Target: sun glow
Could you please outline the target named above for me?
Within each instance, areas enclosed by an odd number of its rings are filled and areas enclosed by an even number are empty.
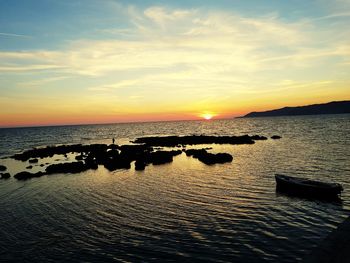
[[[214,114],[210,113],[204,113],[200,116],[204,119],[207,120],[211,120],[214,116]]]

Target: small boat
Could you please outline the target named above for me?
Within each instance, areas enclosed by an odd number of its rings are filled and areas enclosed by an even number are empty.
[[[276,190],[302,196],[306,196],[318,198],[326,198],[324,199],[333,198],[339,198],[339,196],[343,190],[342,185],[337,183],[328,183],[301,178],[289,176],[278,174],[275,175],[276,183]]]

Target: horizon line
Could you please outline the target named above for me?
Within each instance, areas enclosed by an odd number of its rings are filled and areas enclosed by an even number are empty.
[[[136,121],[116,122],[96,123],[85,123],[65,124],[49,124],[26,126],[27,125],[21,126],[0,126],[0,129],[7,129],[26,128],[36,128],[53,127],[57,127],[78,126],[99,125],[106,125],[125,124],[129,124],[146,123],[167,122],[172,122],[193,121],[199,121],[208,122],[218,120],[229,120],[237,118],[237,117],[232,116],[232,118],[213,118],[209,120],[203,119],[188,119],[168,120],[158,120],[140,121]]]

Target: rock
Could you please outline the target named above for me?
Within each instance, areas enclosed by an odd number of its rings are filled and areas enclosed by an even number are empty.
[[[39,177],[44,175],[46,174],[42,172],[32,173],[25,171],[21,172],[20,172],[14,175],[14,179],[15,178],[18,180],[25,180],[35,177]]]
[[[46,165],[44,164],[40,164],[40,167],[44,167]]]
[[[255,141],[256,140],[267,140],[267,137],[264,136],[254,135],[250,137],[251,139]]]
[[[30,165],[25,168],[27,169],[32,169],[33,167],[34,166]]]
[[[119,148],[119,146],[114,144],[111,144],[107,147],[110,149],[115,150]]]
[[[233,158],[230,154],[226,153],[220,153],[216,154],[209,153],[202,155],[201,154],[198,158],[198,160],[208,165],[216,164],[217,163],[221,163],[232,162]]]
[[[149,161],[154,165],[158,165],[172,162],[173,161],[173,157],[174,155],[173,151],[159,151],[155,152],[151,152],[149,157],[150,157]],[[177,152],[176,150],[175,152]],[[180,152],[181,154],[181,151]]]
[[[30,158],[29,163],[38,163],[38,159],[31,159]]]
[[[280,139],[283,137],[276,135],[274,135],[270,138],[276,140],[276,139]]]
[[[84,159],[84,155],[81,154],[81,155],[76,156],[75,159],[79,161],[83,160]]]
[[[0,173],[0,179],[6,179],[10,178],[10,174],[8,173]]]
[[[143,159],[139,159],[135,161],[135,170],[140,171],[145,169],[146,165],[145,161]]]
[[[89,169],[89,167],[82,162],[78,161],[80,162],[63,163],[57,164],[48,165],[50,166],[46,167],[46,172],[47,174],[64,173],[79,173],[85,171]]]
[[[3,165],[0,165],[0,171],[6,171],[7,169],[7,167]]]
[[[173,150],[169,152],[174,156],[176,156],[182,154],[182,150]]]
[[[209,153],[204,149],[190,149],[185,151],[187,156],[193,156],[193,158],[197,158],[200,161],[208,165],[216,164],[217,163],[221,163],[232,162],[233,158],[232,155],[231,155],[227,153],[219,153],[217,154]]]
[[[104,167],[110,171],[113,171],[119,169],[130,169],[131,167],[130,160],[124,157],[119,157],[117,158],[110,158],[105,160]]]
[[[179,136],[145,137],[137,138],[133,143],[142,143],[145,145],[150,146],[171,147],[175,147],[178,145],[182,145],[182,146],[186,145],[209,144],[233,144],[231,145],[238,144],[254,144],[254,139],[252,138],[259,139],[263,139],[263,136],[256,135],[251,137],[249,135],[237,136],[218,136],[192,135],[190,136]]]
[[[103,144],[96,144],[86,145],[77,144],[73,145],[68,145],[52,146],[48,146],[44,148],[36,148],[29,150],[25,151],[22,153],[16,154],[11,157],[12,158],[17,160],[26,161],[30,159],[31,158],[40,158],[51,157],[56,154],[59,154],[67,156],[68,153],[72,153],[91,152],[106,151],[108,147],[107,145]]]
[[[98,169],[98,164],[96,158],[91,155],[88,155],[85,160],[85,164],[89,169],[93,169],[94,170]]]

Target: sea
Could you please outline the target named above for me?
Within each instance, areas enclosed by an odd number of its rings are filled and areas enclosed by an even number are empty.
[[[262,118],[240,118],[228,120],[188,121],[22,128],[0,128],[0,164],[6,165],[12,177],[8,180],[0,180],[0,261],[5,262],[299,262],[322,242],[325,237],[350,214],[350,114]],[[8,158],[12,154],[36,147],[44,147],[48,145],[105,143],[110,145],[114,137],[117,144],[130,144],[135,138],[148,136],[193,135],[261,135],[269,137],[276,134],[283,137],[279,140],[258,141],[251,145],[202,145],[196,147],[212,147],[210,153],[226,152],[233,155],[232,163],[206,165],[184,154],[174,157],[174,162],[163,165],[148,165],[144,171],[135,171],[134,167],[110,172],[103,167],[78,174],[59,174],[19,181],[13,178],[15,173],[26,169],[29,164]],[[295,197],[276,192],[275,173],[343,184],[344,190],[340,200],[331,202]],[[64,156],[55,156],[40,161],[32,170],[41,170],[40,163],[60,162]]]

